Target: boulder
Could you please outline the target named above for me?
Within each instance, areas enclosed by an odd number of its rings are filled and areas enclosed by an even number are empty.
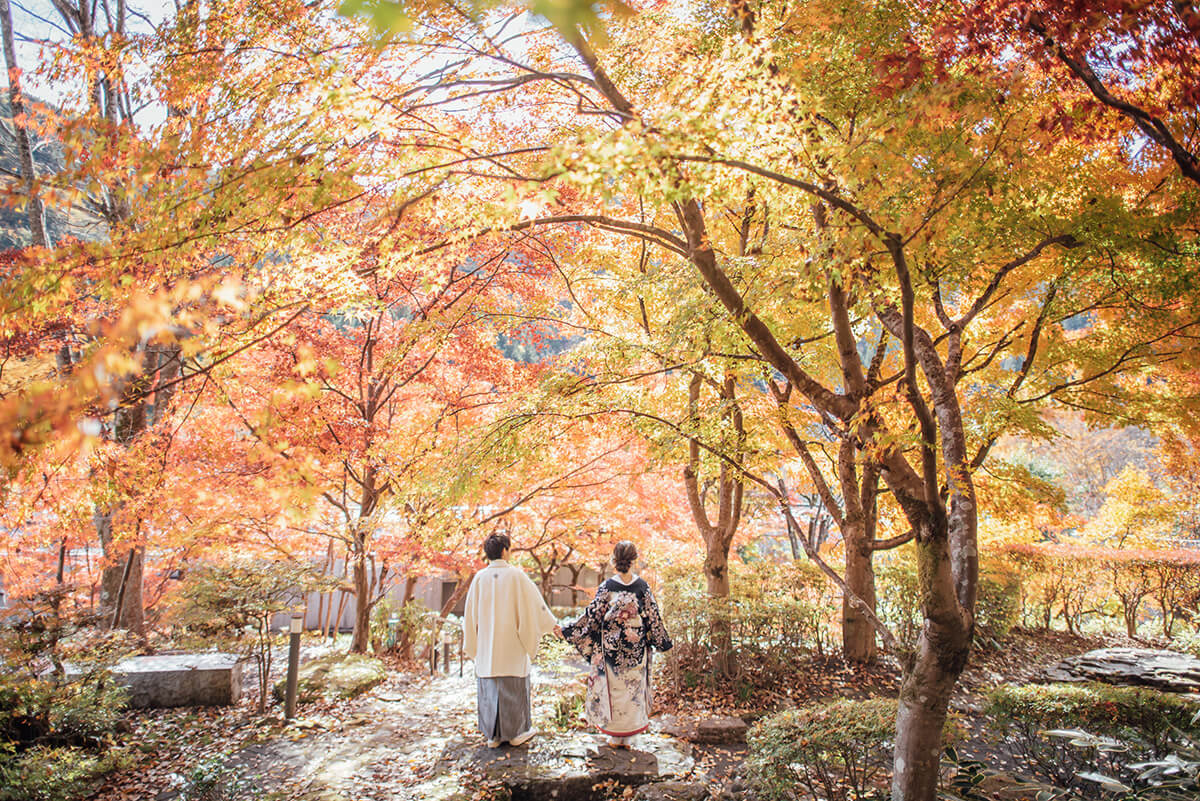
[[[1120,685],[1145,686],[1172,692],[1200,692],[1200,659],[1174,651],[1119,647],[1095,650],[1063,660],[1043,670],[1037,679],[1046,682],[1065,682],[1094,681]]]
[[[443,774],[471,774],[489,784],[503,786],[515,801],[590,801],[599,796],[598,785],[613,784],[636,786],[663,781],[677,782],[690,774],[695,764],[688,745],[660,735],[639,735],[629,749],[613,749],[598,738],[588,735],[538,735],[527,745],[518,748],[504,747],[491,749],[481,744],[453,741],[447,745],[438,763],[437,771]]]
[[[386,668],[380,660],[360,654],[341,654],[335,653],[316,658],[301,664],[298,675],[298,700],[302,703],[324,698],[329,700],[352,698],[368,690],[383,681],[387,676]],[[274,684],[274,696],[282,701],[286,691],[286,677]]]
[[[222,653],[153,655],[129,657],[112,667],[114,679],[128,689],[130,706],[136,708],[156,708],[190,706],[218,706],[235,704],[241,696],[242,684],[242,660],[238,655]],[[79,672],[68,667],[68,676]]]

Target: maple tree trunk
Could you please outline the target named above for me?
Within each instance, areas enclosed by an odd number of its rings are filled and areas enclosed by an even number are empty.
[[[946,537],[928,533],[917,542],[918,591],[921,595],[924,623],[913,653],[901,655],[904,667],[897,709],[897,728],[893,764],[892,801],[934,801],[937,794],[944,729],[951,695],[969,656],[973,632],[959,614],[955,583],[950,566],[950,553]]]
[[[730,587],[727,552],[717,544],[707,543],[704,570],[710,604],[710,640],[713,650],[713,663],[716,674],[722,677],[732,676],[736,669],[736,659],[734,655],[729,610]]]
[[[843,532],[845,551],[845,580],[850,591],[864,602],[873,612],[876,608],[876,587],[870,544],[864,541],[864,534],[861,524],[847,522]],[[873,663],[877,657],[876,632],[873,625],[859,608],[852,604],[848,595],[844,595],[842,603],[842,636],[843,656],[850,661],[867,664]]]
[[[411,628],[406,627],[401,630],[397,644],[397,649],[402,659],[411,659],[413,656],[413,641]],[[416,578],[410,574],[406,576],[403,596],[401,604],[402,608],[412,601],[415,589],[416,582]]]
[[[894,750],[892,801],[932,801],[936,798],[943,744],[943,732],[951,694],[961,671],[947,668],[942,656],[923,635],[916,660],[902,681],[897,710],[897,737]]]
[[[107,563],[102,571],[100,593],[99,621],[102,628],[107,629],[113,626],[129,630],[141,636],[145,631],[145,620],[142,588],[144,555],[142,547],[135,547],[131,550],[119,550],[113,539],[113,520],[118,510],[110,509],[104,512],[95,511],[93,519]],[[118,601],[121,608],[118,616],[117,611]]]
[[[357,554],[354,560],[353,567],[353,583],[355,599],[355,616],[353,632],[350,648],[350,653],[366,653],[369,645],[371,601],[370,583],[366,558],[361,554]]]

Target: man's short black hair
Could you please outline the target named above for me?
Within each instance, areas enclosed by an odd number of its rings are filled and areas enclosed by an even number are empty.
[[[511,546],[511,542],[508,535],[500,533],[492,533],[484,542],[483,547],[486,555],[489,560],[494,560],[501,559],[505,550],[508,550]]]

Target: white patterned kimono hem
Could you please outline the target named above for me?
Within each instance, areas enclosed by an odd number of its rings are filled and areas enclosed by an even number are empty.
[[[613,737],[629,737],[646,731],[649,726],[652,692],[650,678],[650,654],[648,651],[642,663],[633,669],[618,671],[604,664],[589,676],[586,700],[586,711],[589,722],[604,734]]]

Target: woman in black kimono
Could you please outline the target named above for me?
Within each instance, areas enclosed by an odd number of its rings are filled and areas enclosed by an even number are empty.
[[[588,721],[609,736],[610,745],[627,748],[629,738],[648,728],[652,695],[650,673],[650,650],[668,651],[672,646],[652,592],[645,581],[631,572],[637,551],[633,543],[624,540],[614,548],[613,561],[618,574],[600,585],[595,597],[577,621],[562,627],[562,635],[589,661],[585,709]]]

